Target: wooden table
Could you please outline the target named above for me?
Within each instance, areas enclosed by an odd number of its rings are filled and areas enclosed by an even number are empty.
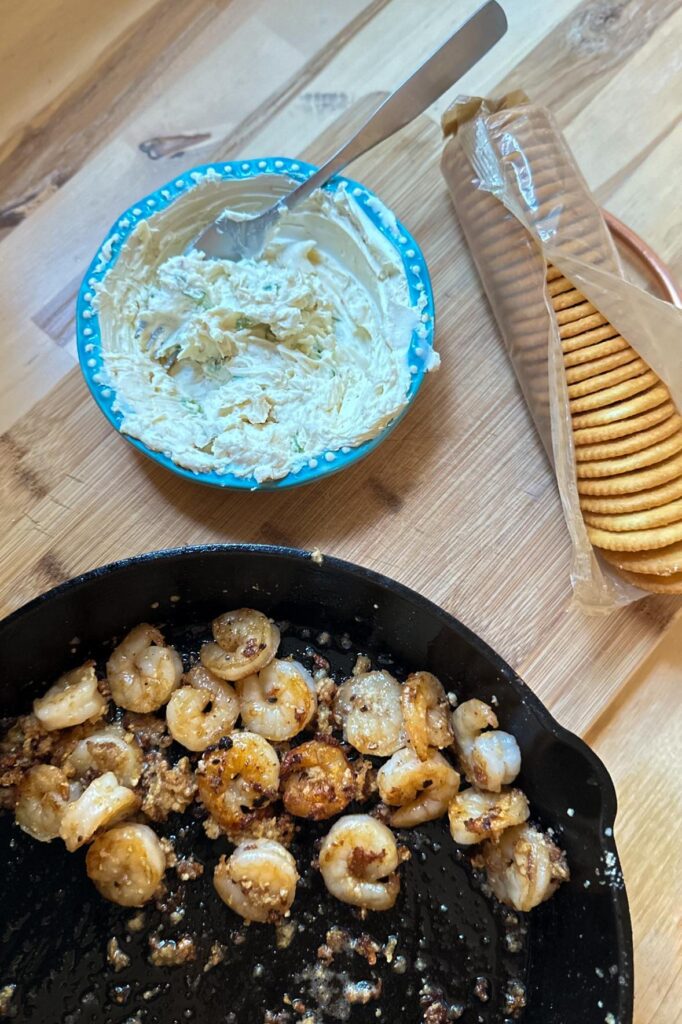
[[[607,761],[620,795],[618,835],[636,931],[637,1024],[682,1020],[681,964],[672,908],[682,886],[674,874],[682,829],[674,766],[679,769],[679,695],[682,628],[676,601],[653,597],[605,618],[586,618],[570,605],[568,543],[553,482],[468,258],[437,167],[439,108],[352,170],[379,192],[414,232],[432,267],[443,369],[424,389],[411,413],[377,454],[339,477],[300,491],[263,495],[222,494],[176,479],[142,458],[112,432],[88,396],[75,365],[73,314],[77,284],[96,246],[121,209],[188,166],[216,159],[268,154],[324,156],[341,130],[414,66],[476,6],[475,0],[352,0],[320,4],[312,0],[124,0],[106,6],[81,0],[0,0],[0,263],[3,373],[0,379],[0,509],[2,565],[0,598],[3,614],[64,578],[103,562],[150,548],[208,541],[253,540],[314,547],[366,564],[408,583],[464,619],[517,668],[564,724],[585,736]],[[455,90],[492,95],[517,86],[552,107],[599,201],[643,235],[682,277],[682,221],[679,201],[682,12],[675,0],[509,1],[509,35]]]

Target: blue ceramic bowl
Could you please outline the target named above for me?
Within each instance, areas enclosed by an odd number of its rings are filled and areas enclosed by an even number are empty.
[[[322,454],[299,470],[280,479],[261,482],[229,473],[196,473],[177,464],[162,453],[155,451],[139,440],[124,434],[125,439],[158,464],[186,478],[216,487],[249,490],[273,490],[304,484],[334,473],[356,462],[375,449],[388,435],[405,413],[422,383],[434,337],[434,311],[432,289],[426,261],[416,241],[402,224],[386,213],[386,208],[377,203],[377,197],[362,184],[337,175],[323,187],[333,193],[343,182],[367,216],[395,250],[404,266],[411,300],[415,305],[424,294],[421,331],[414,331],[408,355],[411,374],[408,402],[403,411],[374,438],[355,447]],[[78,294],[76,328],[78,352],[81,369],[93,397],[108,420],[120,433],[123,416],[114,407],[115,393],[104,381],[98,313],[92,305],[93,288],[116,262],[123,244],[140,221],[167,207],[196,184],[196,176],[211,170],[224,180],[247,179],[263,175],[282,175],[301,182],[318,169],[305,161],[271,157],[266,158],[202,165],[185,172],[125,210],[110,229],[86,272]]]

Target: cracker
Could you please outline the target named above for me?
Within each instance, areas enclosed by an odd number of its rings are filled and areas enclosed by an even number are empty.
[[[511,323],[519,324],[525,327],[528,324],[532,324],[538,329],[542,329],[546,337],[548,317],[545,309],[529,306],[527,299],[523,301],[506,297],[500,292],[500,301],[508,312],[508,316]]]
[[[495,270],[494,277],[497,287],[501,289],[505,285],[509,285],[514,284],[516,288],[524,289],[527,285],[528,281],[532,279],[531,267],[527,259],[523,258],[515,261],[507,261],[499,270]],[[506,244],[509,244],[508,239]]]
[[[629,399],[573,416],[573,431],[588,427],[599,426],[619,420],[628,418],[656,407],[670,400],[668,389],[661,383],[648,390]]]
[[[595,312],[588,315],[582,315],[578,320],[559,322],[559,333],[561,339],[567,339],[586,332],[598,327],[608,325],[612,330],[613,328],[603,316],[599,312]],[[575,307],[570,311],[563,311],[557,316],[565,316],[570,312],[580,309],[590,303]]]
[[[619,568],[632,572],[665,576],[682,573],[682,541],[677,541],[667,546],[648,551],[621,551],[603,550],[602,553],[607,560]]]
[[[562,337],[561,344],[562,352],[566,354],[595,345],[596,343],[611,339],[619,336],[619,332],[611,324],[607,323],[590,330],[586,330],[581,333],[577,333],[570,337]]]
[[[642,589],[652,593],[665,594],[682,594],[682,572],[677,573],[673,573],[667,576],[662,576],[632,572],[620,568],[619,573],[625,580]]]
[[[589,238],[585,237],[573,237],[562,242],[562,255],[570,256],[588,263],[593,262],[602,262],[603,258],[603,246],[600,239],[592,233]],[[576,222],[571,219],[571,231],[575,230]]]
[[[589,538],[592,544],[604,550],[623,552],[646,552],[666,547],[682,540],[682,522],[677,521],[671,524],[641,530],[621,532],[613,532],[588,526],[587,530]]]
[[[594,479],[615,476],[659,463],[682,450],[682,432],[678,432],[666,439],[648,447],[622,457],[582,462],[577,463],[577,475],[579,479]]]
[[[596,344],[588,344],[577,346],[573,350],[563,353],[564,366],[566,369],[602,358],[609,355],[627,351],[632,359],[637,357],[634,351],[626,340],[619,335],[614,335],[604,340],[600,341]]]
[[[517,302],[510,302],[509,299],[501,298],[500,305],[504,306],[510,325],[517,324],[524,328],[530,324],[539,330],[543,330],[547,337],[547,312],[543,309],[536,309],[527,305],[527,299],[525,303]]]
[[[585,296],[578,289],[572,288],[572,289],[552,298],[552,305],[556,313],[557,312],[563,311],[587,301]]]
[[[634,361],[638,358],[634,350],[629,347],[601,358],[594,359],[566,368],[566,380],[569,385],[594,377],[625,365]]]
[[[529,263],[529,254],[518,250],[518,246],[511,248],[511,241],[506,232],[500,236],[491,235],[484,244],[480,244],[479,249],[482,259],[493,268],[500,270],[519,259]],[[477,239],[480,243],[480,239],[477,234]],[[534,260],[532,265],[536,265]]]
[[[610,477],[595,479],[578,479],[578,490],[580,495],[595,496],[609,496],[649,490],[674,479],[682,475],[682,454],[679,453],[655,465]]]
[[[539,159],[534,158],[532,162],[531,180],[523,185],[523,190],[529,199],[528,205],[540,208],[543,197],[548,197],[552,199],[551,210],[555,209],[557,199],[563,202],[564,196],[558,179],[556,163],[552,161],[552,157],[548,155]]]
[[[584,301],[573,305],[569,308],[560,310],[555,312],[557,323],[561,326],[570,324],[577,322],[594,315],[599,316],[604,323],[608,322],[601,315],[597,309],[588,301]]]
[[[613,386],[570,400],[569,405],[572,414],[580,413],[596,409],[603,409],[616,403],[630,399],[634,396],[646,391],[661,380],[653,370],[648,370],[638,376],[624,381]]]
[[[547,291],[550,297],[551,298],[567,292],[573,289],[573,284],[566,278],[559,274],[556,278],[547,278]]]
[[[506,258],[507,263],[515,262],[518,254],[517,238],[509,223],[494,220],[488,225],[489,218],[487,213],[484,217],[477,216],[471,225],[471,229],[476,232],[476,237],[480,252],[492,246],[498,246],[502,240],[506,243]]]
[[[646,430],[676,414],[672,401],[666,401],[660,405],[639,414],[605,424],[586,428],[576,429],[574,424],[573,438],[576,445],[601,443],[613,439],[629,436],[640,431]]]
[[[586,525],[596,529],[614,532],[647,530],[660,526],[664,526],[682,520],[682,500],[665,503],[655,508],[647,509],[626,514],[610,514],[600,515],[588,512],[583,512],[583,517]]]
[[[551,282],[555,280],[560,279],[567,280],[563,276],[562,272],[556,267],[552,265],[548,265],[546,274],[546,278],[547,282]]]
[[[576,462],[582,462],[616,458],[636,452],[662,441],[682,428],[682,417],[675,413],[667,419],[647,430],[642,430],[620,439],[593,444],[579,444],[575,446]]]
[[[638,492],[625,495],[601,496],[580,496],[580,505],[583,512],[594,512],[600,514],[623,514],[655,508],[678,499],[682,499],[682,478],[674,479],[663,485]]]
[[[574,231],[576,223],[583,220],[593,224],[592,206],[586,202],[576,193],[569,189],[562,194],[560,202],[566,217],[570,219],[571,227]],[[555,219],[557,211],[557,198],[562,188],[554,181],[548,189],[546,185],[544,194],[550,196],[529,211],[535,224],[546,219]],[[579,240],[584,241],[584,237]],[[562,244],[562,249],[566,250]]]
[[[648,367],[644,360],[637,358],[630,362],[601,374],[597,374],[569,384],[568,389],[569,398],[576,398],[600,391],[638,376],[646,371]]]
[[[587,344],[587,335],[597,333],[589,331],[585,334],[570,340],[579,341],[585,337],[586,344],[577,345],[572,348],[567,348],[565,341],[561,343],[561,350],[563,354],[563,365],[565,370],[569,370],[575,367],[582,367],[588,362],[595,362],[609,355],[618,355],[622,352],[628,353],[628,361],[638,357],[634,348],[619,334],[613,334],[608,338],[599,339],[595,342]]]

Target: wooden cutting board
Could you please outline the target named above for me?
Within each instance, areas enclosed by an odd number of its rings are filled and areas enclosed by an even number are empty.
[[[424,117],[353,166],[353,175],[376,191],[411,230],[423,248],[433,277],[441,371],[429,377],[409,414],[381,448],[358,465],[318,484],[280,493],[225,493],[174,477],[135,451],[110,428],[89,396],[77,369],[71,371],[1,438],[6,466],[0,515],[4,570],[0,587],[3,611],[11,610],[44,589],[95,565],[154,548],[219,541],[252,541],[320,549],[379,570],[411,586],[452,612],[508,659],[566,725],[581,732],[607,704],[624,679],[654,643],[677,607],[673,599],[653,598],[605,617],[588,618],[571,605],[569,544],[553,476],[531,422],[463,240],[439,168],[440,132],[434,121]],[[31,326],[72,342],[73,310],[82,263],[65,289],[40,295],[40,309]],[[372,95],[351,110],[304,152],[312,161],[330,151],[334,139],[378,102]]]
[[[605,760],[619,792],[618,838],[635,930],[636,1024],[682,1021],[680,934],[679,799],[670,784],[679,765],[680,619],[656,645],[675,605],[654,597],[607,618],[585,619],[570,607],[568,546],[555,489],[456,225],[437,165],[439,130],[426,119],[352,170],[380,192],[418,237],[432,268],[438,313],[438,343],[444,362],[394,436],[363,464],[319,486],[279,495],[223,495],[163,474],[114,435],[91,401],[74,367],[73,306],[77,284],[93,252],[119,211],[195,162],[308,151],[313,159],[329,153],[338,133],[314,139],[362,94],[392,87],[478,6],[478,0],[352,0],[323,4],[310,0],[123,0],[107,6],[83,0],[0,0],[0,323],[0,615],[72,574],[117,557],[159,546],[226,540],[283,541],[333,552],[394,575],[456,613],[507,657],[566,725],[580,732]],[[499,45],[456,86],[458,91],[494,96],[519,86],[551,108],[599,201],[640,232],[682,278],[679,188],[682,9],[676,0],[529,0],[504,2],[510,29]]]

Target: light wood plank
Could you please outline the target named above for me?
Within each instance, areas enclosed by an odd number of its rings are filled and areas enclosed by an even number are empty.
[[[678,618],[675,626],[628,683],[619,700],[588,733],[586,738],[605,762],[617,788],[619,806],[615,832],[630,902],[634,935],[636,989],[634,1024],[674,1024],[682,1019],[682,863],[680,859],[679,824],[682,817],[682,802],[678,782],[682,768],[680,737],[680,693],[682,689],[682,618]]]
[[[549,107],[562,126],[569,125],[608,84],[621,69],[636,83],[645,84],[645,68],[631,73],[633,58],[679,6],[676,0],[625,0],[614,5],[597,2],[578,3],[572,10],[562,12],[562,18],[549,30],[543,32],[540,42],[507,73],[495,91],[502,93],[518,88],[524,89],[533,101],[543,103]],[[539,10],[535,14],[545,27],[545,11]],[[592,113],[600,117],[602,111],[597,107]],[[622,123],[626,129],[630,121],[627,116]],[[590,131],[589,136],[594,140],[596,132]]]
[[[239,156],[246,152],[246,143],[252,153],[291,153],[291,139],[296,139],[297,150],[314,143],[315,138],[334,123],[340,108],[347,108],[369,91],[389,92],[445,38],[481,5],[475,0],[461,0],[454,4],[437,2],[419,6],[408,0],[393,0],[389,7],[382,11],[306,84],[277,117],[263,122],[257,134],[243,134],[231,139],[220,152],[221,158],[233,155],[232,142]],[[509,28],[507,35],[462,79],[429,109],[435,122],[457,93],[486,94],[495,87],[500,78],[562,17],[576,6],[576,0],[560,0],[548,9],[543,0],[529,0],[522,9],[511,6],[508,12]],[[348,75],[351,66],[355,74]]]
[[[0,64],[3,70],[3,88],[0,94],[0,154],[4,155],[18,146],[27,131],[45,119],[45,111],[63,98],[81,76],[86,75],[108,49],[114,40],[123,34],[149,10],[158,4],[158,0],[121,0],[109,5],[94,4],[89,0],[54,0],[48,3],[43,0],[0,0],[0,21],[3,30],[0,39]]]
[[[567,140],[592,189],[598,189],[606,183],[626,179],[652,148],[656,148],[680,120],[679,97],[682,93],[682,64],[679,58],[679,41],[682,34],[682,6],[658,26],[649,39],[638,47],[627,62],[565,127]],[[671,214],[679,219],[682,215],[678,204]],[[599,133],[600,145],[594,146],[594,133]]]
[[[221,137],[269,96],[279,83],[300,72],[307,60],[368,8],[369,14],[387,0],[349,0],[322,13],[307,0],[288,0],[287,13],[293,23],[307,25],[296,46],[276,32],[275,0],[252,0],[247,4],[224,0],[159,0],[148,12],[141,5],[138,18],[117,36],[115,23],[110,26],[111,45],[55,97],[11,134],[0,154],[0,228],[16,225],[69,181],[93,153],[113,136],[129,145],[137,167],[144,169],[159,151],[172,156]],[[144,184],[144,170],[138,173],[138,188],[147,191],[164,178],[148,167],[150,185]],[[90,181],[90,188],[116,187],[116,181],[107,176]],[[61,45],[52,49],[68,54],[69,36],[58,34]],[[127,194],[119,181],[119,200]],[[39,62],[42,51],[39,47],[33,59]],[[178,169],[176,164],[166,175],[171,177]],[[129,203],[137,197],[131,189]]]
[[[626,218],[629,225],[645,239],[657,241],[657,248],[663,254],[678,282],[682,280],[682,216],[679,199],[680,155],[682,151],[682,123],[678,123],[638,164],[627,177],[605,182],[597,191],[597,196],[602,205],[622,218]]]

